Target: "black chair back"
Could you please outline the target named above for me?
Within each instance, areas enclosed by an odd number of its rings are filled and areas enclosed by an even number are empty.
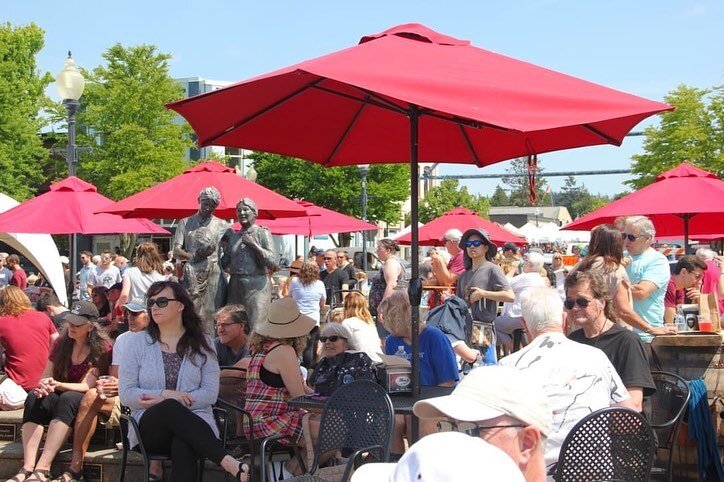
[[[625,408],[611,407],[591,413],[576,424],[566,437],[561,448],[554,478],[560,482],[589,482],[607,480],[619,480],[631,482],[648,480],[653,458],[654,446],[653,431],[646,419],[639,413]]]
[[[326,404],[320,423],[320,431],[314,459],[310,473],[314,473],[318,465],[318,455],[338,450],[348,454],[364,447],[379,446],[383,447],[383,461],[388,461],[394,424],[394,411],[389,397],[384,389],[376,383],[365,380],[358,380],[337,389]]]
[[[652,411],[651,416],[651,424],[658,437],[659,449],[654,475],[665,474],[668,480],[673,480],[673,448],[678,435],[680,425],[687,408],[690,395],[688,383],[681,377],[672,373],[657,371],[652,371],[652,377],[656,386],[656,391],[651,398]]]

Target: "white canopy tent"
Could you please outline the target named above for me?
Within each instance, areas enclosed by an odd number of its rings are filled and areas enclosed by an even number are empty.
[[[529,222],[517,230],[531,243],[562,243],[579,242],[588,243],[590,240],[590,231],[574,231],[560,230],[560,228],[556,223],[550,222],[536,224],[535,222]]]
[[[31,262],[38,269],[54,290],[62,304],[67,304],[67,293],[63,268],[57,247],[51,236],[46,234],[0,233],[0,240],[19,252]],[[0,192],[0,214],[20,204],[16,200]]]

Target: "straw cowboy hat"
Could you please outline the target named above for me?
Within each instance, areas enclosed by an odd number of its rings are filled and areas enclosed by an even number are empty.
[[[269,308],[268,317],[266,321],[255,327],[255,331],[260,335],[276,339],[293,338],[299,337],[308,334],[316,324],[315,320],[305,315],[300,313],[295,300],[292,298],[281,298],[272,302]]]

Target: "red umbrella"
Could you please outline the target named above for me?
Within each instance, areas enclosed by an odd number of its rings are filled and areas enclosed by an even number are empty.
[[[456,228],[463,232],[471,228],[482,228],[489,233],[492,241],[500,246],[508,242],[512,242],[519,245],[527,244],[526,239],[509,231],[497,224],[479,216],[475,212],[463,207],[458,207],[446,212],[441,216],[427,223],[419,229],[419,245],[428,246],[443,246],[442,237],[449,229]],[[396,240],[399,244],[411,245],[411,234],[407,233]]]
[[[379,34],[363,37],[358,45],[217,90],[168,105],[192,124],[201,145],[226,145],[290,155],[329,166],[376,163],[409,162],[411,167],[411,204],[412,246],[418,246],[418,161],[472,163],[481,166],[516,157],[595,144],[619,144],[627,132],[646,117],[673,107],[617,91],[471,46],[469,42],[441,34],[416,23],[394,27]],[[413,391],[419,387],[417,334],[418,310],[412,309]],[[419,305],[418,249],[412,249],[412,305]]]
[[[350,216],[319,206],[307,201],[295,200],[295,202],[305,210],[306,215],[301,217],[285,218],[273,220],[259,219],[258,224],[268,227],[272,234],[282,235],[287,234],[300,235],[310,237],[321,234],[342,233],[377,230],[377,226]],[[239,230],[240,226],[238,222],[233,225],[234,229]]]
[[[147,219],[125,219],[115,214],[95,214],[100,209],[114,201],[98,193],[95,186],[76,177],[72,176],[51,185],[49,192],[28,200],[16,207],[0,214],[0,225],[5,232],[55,234],[102,234],[125,233],[170,235],[170,233]]]
[[[213,215],[223,219],[236,219],[236,203],[243,197],[251,198],[256,204],[259,210],[259,218],[274,219],[279,217],[300,216],[305,214],[305,210],[291,200],[237,174],[235,170],[218,162],[204,162],[188,169],[181,174],[157,185],[128,197],[110,206],[104,206],[103,212],[119,214],[125,217],[140,217],[181,219],[192,215],[198,211],[198,195],[201,190],[211,185],[221,193],[220,203]]]
[[[683,163],[678,166],[657,176],[655,182],[582,217],[567,225],[562,229],[588,230],[600,224],[611,223],[619,216],[644,215],[650,217],[655,225],[657,237],[662,238],[669,237],[684,236],[686,247],[690,235],[699,235],[720,234],[724,225],[724,181],[719,180],[716,175],[687,163]]]

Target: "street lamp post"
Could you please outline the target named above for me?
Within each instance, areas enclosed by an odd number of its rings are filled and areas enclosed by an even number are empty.
[[[83,92],[85,84],[84,78],[75,65],[70,50],[63,69],[56,78],[56,86],[68,113],[68,139],[66,159],[68,164],[68,168],[69,176],[75,176],[77,163],[76,146],[76,135],[75,114],[79,105],[79,100]],[[71,261],[71,276],[74,284],[75,274],[77,270],[77,234],[73,233],[70,237],[69,253]],[[72,301],[72,288],[68,299]]]
[[[535,210],[535,217],[536,227],[540,226],[539,225],[538,220],[538,218],[541,213],[541,212],[540,208],[536,207]]]
[[[367,220],[367,177],[369,166],[364,164],[358,166],[361,178],[361,182],[362,194],[361,198],[362,220],[366,222]],[[367,252],[366,231],[362,231],[362,249],[363,262],[362,270],[366,273],[368,267]]]

